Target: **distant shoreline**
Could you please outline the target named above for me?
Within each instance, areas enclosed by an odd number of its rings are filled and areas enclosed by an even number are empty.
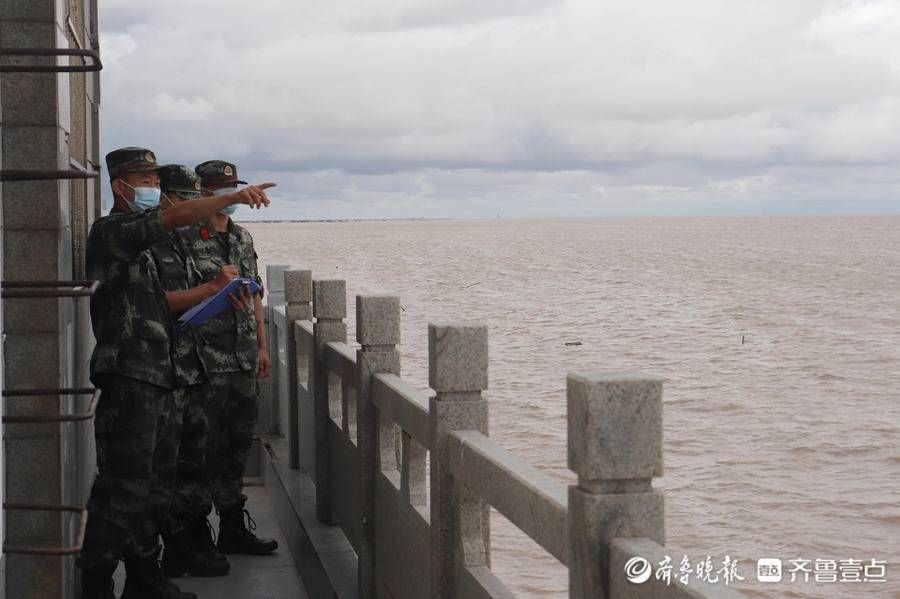
[[[320,219],[290,219],[268,220],[243,220],[245,221],[235,220],[239,223],[265,223],[269,224],[278,223],[344,223],[367,222],[396,222],[413,221],[417,222],[447,220],[460,220],[459,218],[447,217],[424,217],[422,218],[372,218]]]
[[[899,213],[773,213],[767,214],[703,215],[613,216],[576,216],[534,217],[527,216],[493,217],[488,216],[474,217],[389,217],[357,218],[295,219],[273,219],[235,220],[240,224],[320,223],[366,223],[389,222],[425,222],[448,221],[530,221],[551,220],[582,221],[605,220],[613,221],[624,220],[648,220],[652,219],[679,220],[707,219],[711,220],[742,219],[750,220],[771,218],[776,219],[819,218],[825,219],[838,218],[861,218],[882,217],[895,218],[900,217]]]

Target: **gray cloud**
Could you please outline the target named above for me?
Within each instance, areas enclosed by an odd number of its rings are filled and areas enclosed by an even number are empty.
[[[874,211],[897,211],[900,108],[900,5],[890,0],[756,0],[622,1],[358,0],[329,4],[279,0],[196,2],[107,0],[103,4],[103,147],[147,144],[165,161],[193,164],[214,156],[236,161],[244,178],[278,180],[279,207],[263,213],[269,217],[566,215]]]

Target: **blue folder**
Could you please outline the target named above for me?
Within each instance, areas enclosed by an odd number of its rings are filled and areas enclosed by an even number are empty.
[[[198,326],[226,311],[233,309],[227,296],[232,293],[238,296],[240,292],[239,287],[244,284],[248,285],[251,295],[259,292],[260,286],[255,280],[237,277],[233,279],[223,288],[218,292],[185,312],[179,317],[178,322],[182,330]]]

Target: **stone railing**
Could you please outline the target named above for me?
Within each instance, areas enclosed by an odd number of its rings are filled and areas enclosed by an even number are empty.
[[[482,324],[430,324],[428,330],[430,396],[411,387],[400,378],[400,299],[395,295],[356,296],[356,338],[359,349],[347,345],[345,280],[313,280],[311,271],[269,267],[269,277],[283,275],[283,296],[270,296],[269,329],[275,365],[271,409],[279,430],[288,440],[291,467],[306,472],[315,483],[316,514],[321,522],[338,525],[357,554],[359,595],[364,599],[510,598],[515,596],[491,571],[489,514],[491,506],[569,569],[571,598],[737,599],[744,596],[728,586],[691,580],[685,585],[675,579],[683,554],[664,547],[664,499],[651,483],[663,470],[662,417],[662,379],[630,373],[569,373],[567,380],[568,414],[568,465],[578,477],[578,483],[567,488],[499,446],[488,435],[488,403],[482,393],[488,386],[488,330]],[[626,562],[638,556],[654,567],[668,557],[673,565],[672,581],[651,577],[640,585],[625,578]]]

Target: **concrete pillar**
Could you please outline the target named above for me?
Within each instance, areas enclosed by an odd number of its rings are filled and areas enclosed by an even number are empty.
[[[72,159],[82,156],[85,122],[79,116],[77,104],[88,102],[83,89],[72,84],[86,77],[51,73],[5,73],[0,78],[3,168],[10,169],[70,169]],[[2,250],[4,255],[2,278],[7,281],[61,280],[74,278],[73,266],[83,262],[83,245],[76,248],[72,238],[72,214],[84,212],[86,197],[73,195],[73,186],[84,189],[85,181],[22,181],[3,184]],[[73,299],[3,300],[5,345],[4,384],[9,389],[76,386],[81,376],[78,350],[83,335],[90,337],[90,327],[77,318]],[[81,482],[94,466],[73,460],[88,439],[87,426],[21,425],[5,426],[4,445],[6,500],[83,504],[84,494]],[[67,48],[71,45],[68,21],[71,14],[77,32],[78,15],[91,9],[83,0],[64,3],[51,0],[33,0],[26,2],[0,2],[0,41],[7,48]],[[73,558],[47,558],[9,554],[6,558],[6,577],[0,595],[25,599],[36,597],[70,597],[74,595]],[[47,512],[17,513],[6,520],[6,541],[17,544],[63,545],[72,541],[70,518]],[[85,405],[76,399],[49,396],[26,399],[11,399],[4,402],[7,415],[33,413],[51,414]],[[3,57],[5,63],[54,65],[69,64],[70,58]],[[90,48],[94,41],[82,37],[80,41]]]
[[[357,434],[361,480],[360,490],[361,496],[362,541],[358,554],[358,580],[361,599],[376,599],[375,578],[376,542],[375,527],[375,486],[379,469],[395,467],[394,461],[393,424],[382,421],[372,399],[372,387],[373,375],[379,373],[400,375],[400,354],[396,347],[400,340],[400,296],[378,295],[374,296],[357,296],[356,307],[357,340],[362,346],[357,352]]]
[[[266,296],[269,306],[275,306],[280,305],[285,303],[285,281],[284,272],[291,268],[289,265],[279,264],[271,264],[266,267]]]
[[[626,373],[571,373],[567,381],[568,413],[568,466],[578,477],[578,484],[569,487],[568,523],[570,546],[570,598],[575,599],[609,599],[609,540],[618,537],[648,537],[664,545],[664,496],[652,489],[652,477],[662,475],[662,378]]]
[[[331,522],[330,487],[330,467],[328,438],[329,412],[329,394],[336,391],[330,390],[330,379],[324,356],[325,344],[329,342],[347,342],[347,331],[344,319],[346,315],[346,282],[342,280],[313,280],[313,314],[316,319],[314,326],[314,394],[316,429],[316,500],[317,516],[320,521],[326,523]]]
[[[451,599],[457,596],[455,585],[456,560],[461,559],[469,566],[489,566],[489,507],[455,484],[449,468],[448,443],[447,438],[450,432],[458,430],[473,430],[488,435],[488,405],[481,392],[488,387],[488,327],[479,324],[461,325],[429,324],[429,384],[437,393],[430,401],[433,447],[430,455],[432,588],[435,598]]]
[[[284,275],[284,288],[286,304],[286,344],[288,371],[288,408],[287,422],[282,423],[283,430],[287,432],[290,455],[289,462],[292,469],[300,468],[299,443],[299,422],[298,389],[300,369],[307,366],[299,363],[294,323],[298,320],[312,320],[312,275],[310,270],[285,270]]]
[[[296,377],[297,389],[297,447],[299,454],[298,470],[309,474],[311,479],[315,481],[315,419],[314,396],[315,363],[301,326],[301,320],[295,320],[293,324],[294,349],[297,363]],[[312,323],[312,315],[310,306],[310,316],[307,320]]]
[[[278,344],[277,334],[273,311],[275,307],[284,303],[284,273],[290,266],[278,264],[266,266],[266,288],[264,296],[265,302],[264,310],[267,334],[267,344],[272,364],[270,376],[259,381],[259,415],[256,428],[257,433],[265,434],[278,432],[280,418],[277,401],[279,375]]]

